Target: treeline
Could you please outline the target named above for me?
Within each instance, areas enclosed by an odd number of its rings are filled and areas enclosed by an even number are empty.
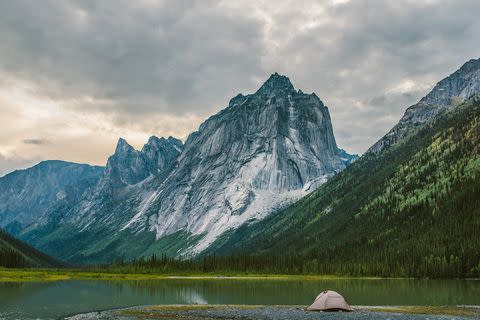
[[[120,260],[113,264],[103,267],[111,271],[122,272],[147,272],[169,274],[185,273],[190,274],[214,273],[219,274],[286,274],[297,274],[312,273],[317,270],[305,269],[307,265],[305,259],[300,256],[294,256],[290,255],[282,256],[271,256],[249,255],[243,255],[217,256],[214,255],[191,259],[182,259],[169,257],[165,255],[158,256],[152,255],[147,258],[142,257],[139,259],[128,262]]]
[[[297,275],[333,275],[344,276],[421,277],[454,277],[465,276],[478,277],[480,273],[480,265],[471,267],[474,262],[467,259],[452,255],[448,256],[439,256],[431,255],[423,257],[415,254],[393,254],[388,250],[379,251],[376,255],[372,253],[374,249],[366,251],[360,249],[358,253],[345,257],[356,248],[361,248],[361,244],[352,242],[352,249],[338,248],[338,251],[333,248],[325,252],[319,252],[318,256],[312,255],[307,256],[297,255],[273,256],[250,255],[209,256],[193,259],[178,259],[163,255],[158,257],[154,255],[147,258],[142,258],[128,262],[120,261],[100,268],[104,271],[127,273],[189,274],[215,274],[219,275],[240,274],[274,274]],[[361,254],[367,254],[361,259]]]
[[[0,267],[13,268],[23,268],[26,266],[26,262],[24,256],[19,253],[13,250],[9,249],[0,249]]]
[[[65,264],[39,251],[28,244],[20,240],[15,238],[4,230],[0,228],[0,267],[18,268],[31,267],[63,267]]]

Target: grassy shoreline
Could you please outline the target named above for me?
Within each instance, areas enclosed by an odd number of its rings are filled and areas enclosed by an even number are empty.
[[[221,273],[217,274],[209,273],[201,273],[197,274],[191,273],[127,273],[97,270],[67,269],[10,269],[0,268],[0,282],[17,282],[40,281],[84,280],[108,280],[112,281],[125,280],[159,280],[178,279],[201,280],[209,279],[214,280],[221,280],[225,279],[234,280],[284,280],[288,281],[297,280],[311,280],[309,281],[322,280],[351,279],[377,280],[414,279],[429,279],[427,278],[399,277],[377,277],[355,276],[325,275],[299,275],[277,274],[253,274],[231,273]],[[474,278],[461,278],[465,280],[479,281],[480,279]]]
[[[371,280],[382,279],[396,279],[394,278],[366,277],[357,277],[330,275],[291,275],[269,274],[228,274],[181,274],[129,273],[119,273],[106,271],[90,270],[66,269],[0,269],[0,282],[48,281],[75,280],[153,280],[180,279],[202,280],[206,279],[219,280],[223,279],[256,280],[314,280],[347,279],[367,279]]]

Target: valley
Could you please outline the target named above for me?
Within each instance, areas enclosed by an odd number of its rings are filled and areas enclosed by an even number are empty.
[[[90,0],[0,1],[0,320],[148,320],[155,319],[210,320],[480,320],[480,55],[480,0],[264,0],[260,1]]]

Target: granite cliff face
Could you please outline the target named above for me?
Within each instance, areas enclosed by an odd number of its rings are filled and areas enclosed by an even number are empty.
[[[245,224],[264,218],[270,213],[306,195],[357,158],[338,148],[335,141],[328,109],[314,93],[307,94],[295,89],[287,77],[274,74],[254,93],[246,95],[239,94],[230,101],[227,107],[201,124],[198,130],[190,135],[184,145],[178,139],[151,137],[141,150],[136,150],[123,139],[119,140],[114,154],[109,158],[105,169],[97,183],[81,196],[73,207],[56,209],[45,223],[32,225],[19,236],[50,254],[68,261],[88,263],[108,262],[118,257],[132,258],[153,253],[166,253],[170,255],[194,255],[203,251],[216,239]],[[72,243],[68,250],[62,243]]]
[[[248,95],[238,95],[231,100],[228,107],[204,122],[197,132],[190,135],[185,144],[185,149],[178,159],[178,164],[168,177],[143,202],[141,208],[123,227],[137,233],[146,230],[154,231],[157,239],[181,231],[199,239],[194,245],[183,249],[182,253],[195,254],[207,248],[210,243],[226,231],[236,228],[247,222],[263,218],[270,212],[303,196],[314,189],[332,175],[342,170],[354,158],[343,153],[336,145],[328,109],[315,94],[306,94],[295,90],[287,77],[273,74],[256,93]]]
[[[480,92],[480,59],[472,59],[464,64],[461,68],[446,78],[437,83],[430,93],[429,93],[416,104],[408,108],[398,124],[393,127],[387,134],[370,148],[368,152],[373,152],[377,153],[401,140],[411,133],[417,126],[434,118],[441,113],[446,112],[468,99],[474,95]]]

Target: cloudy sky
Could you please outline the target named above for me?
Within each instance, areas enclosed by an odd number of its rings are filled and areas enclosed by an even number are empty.
[[[103,165],[120,135],[139,149],[150,135],[185,137],[207,117],[222,109],[235,94],[254,92],[271,73],[278,72],[289,76],[295,87],[307,92],[315,92],[329,107],[338,144],[351,152],[362,153],[398,121],[405,108],[417,101],[439,80],[454,71],[468,60],[480,57],[480,2],[476,0],[428,1],[343,0],[307,1],[183,1],[179,0],[105,1],[33,1],[0,1],[0,175],[45,159],[59,159]]]

